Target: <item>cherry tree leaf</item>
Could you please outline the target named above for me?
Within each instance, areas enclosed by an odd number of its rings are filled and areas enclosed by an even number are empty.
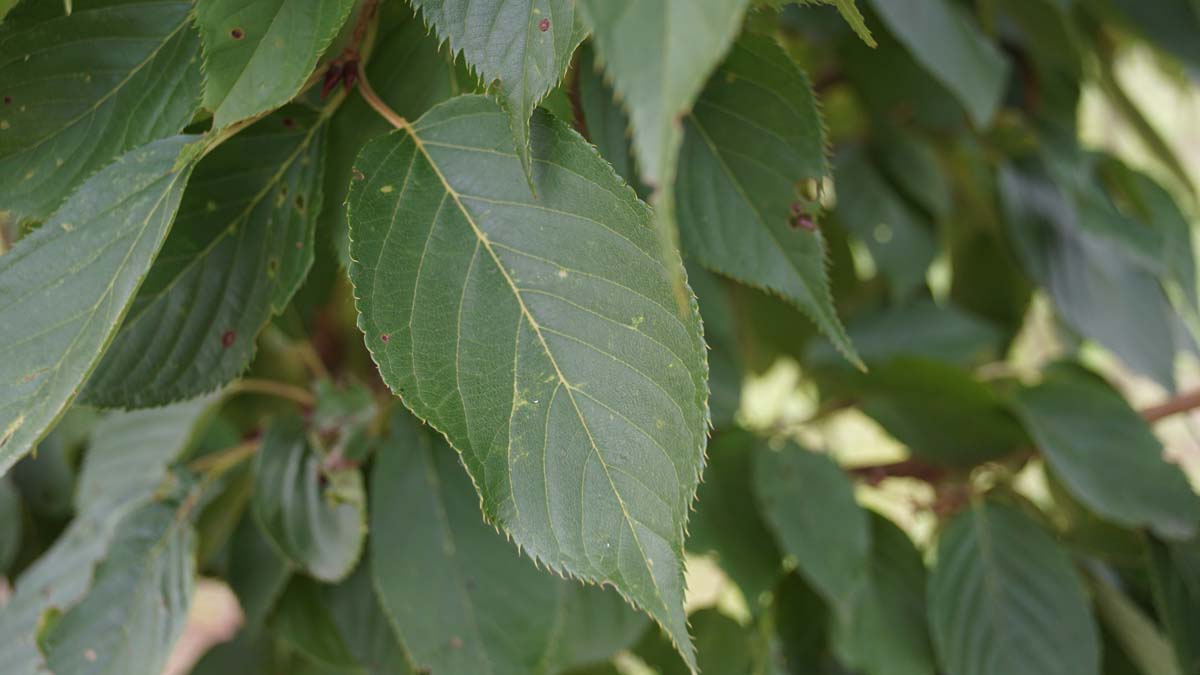
[[[578,18],[574,0],[411,0],[413,4],[441,38],[447,41],[452,52],[461,55],[487,84],[496,83],[500,101],[508,114],[516,150],[527,176],[533,175],[530,154],[530,119],[535,108],[560,81],[570,64],[572,54],[585,35],[583,24]]]
[[[334,38],[356,4],[353,0],[204,0],[196,5],[196,22],[203,40],[205,78],[204,107],[214,112],[213,127],[220,128],[283,105],[297,94],[313,72],[319,58]]]
[[[195,137],[176,136],[132,151],[87,180],[51,219],[0,258],[0,473],[6,470],[37,443],[70,404],[112,338],[160,248],[172,223],[192,165],[175,166],[182,148]]]
[[[503,112],[486,97],[462,96],[434,108],[410,128],[369,143],[360,156],[350,195],[351,269],[361,328],[383,378],[413,411],[447,436],[476,482],[486,519],[505,529],[528,554],[554,570],[597,583],[610,583],[664,626],[691,664],[692,653],[683,610],[683,531],[702,465],[707,425],[705,352],[694,302],[681,313],[672,280],[682,273],[680,258],[663,256],[649,210],[580,136],[542,112],[532,123],[535,195],[523,179]]]
[[[179,132],[192,118],[199,105],[203,78],[200,67],[200,41],[190,24],[191,2],[183,0],[77,0],[68,16],[63,16],[61,2],[26,2],[0,25],[0,199],[1,208],[30,219],[44,219],[84,180],[118,156],[135,147]]]

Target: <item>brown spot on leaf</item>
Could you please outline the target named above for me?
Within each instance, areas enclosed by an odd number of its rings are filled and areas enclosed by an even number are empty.
[[[547,32],[551,26],[551,21],[547,18],[543,18],[538,22],[538,27],[541,32]]]
[[[236,340],[237,336],[237,332],[231,329],[224,332],[221,337],[221,343],[224,348],[228,348],[232,347]]]
[[[11,96],[4,96],[3,99],[4,104],[8,105],[12,103],[12,100]]]
[[[381,341],[387,343],[390,339],[390,335],[388,334],[381,334],[380,337]]]
[[[295,127],[295,120],[291,117],[283,117],[282,122],[283,126],[287,128],[291,128]]]
[[[352,176],[354,180],[365,180],[365,174],[360,170],[355,167],[352,171]]]
[[[242,40],[245,36],[245,32],[240,28],[233,28],[230,32],[231,37],[236,40]]]
[[[459,636],[451,636],[449,643],[450,647],[454,649],[459,649],[462,647],[463,643]]]

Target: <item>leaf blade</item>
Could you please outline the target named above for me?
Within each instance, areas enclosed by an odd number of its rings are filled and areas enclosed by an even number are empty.
[[[71,402],[110,341],[160,247],[174,218],[191,166],[175,167],[176,159],[191,137],[179,136],[159,141],[130,152],[92,177],[56,212],[55,216],[0,259],[0,295],[7,300],[0,308],[0,381],[6,384],[0,391],[0,472],[5,471],[40,439]],[[43,305],[56,311],[43,311]]]
[[[541,115],[533,123],[536,199],[519,176],[517,157],[508,152],[502,114],[484,97],[460,97],[433,109],[412,128],[372,143],[361,153],[358,167],[364,179],[352,185],[350,211],[354,286],[362,331],[385,380],[412,410],[449,436],[476,481],[487,518],[505,528],[533,557],[557,570],[595,582],[608,581],[669,628],[682,649],[688,649],[682,606],[682,530],[701,466],[706,415],[703,350],[696,313],[678,316],[671,284],[671,267],[681,263],[662,259],[648,211],[575,133]],[[555,485],[582,485],[580,496],[556,493]],[[593,507],[586,515],[574,501],[586,498]],[[636,499],[637,523],[625,500]],[[447,375],[430,379],[430,367]],[[655,476],[647,486],[639,473]]]

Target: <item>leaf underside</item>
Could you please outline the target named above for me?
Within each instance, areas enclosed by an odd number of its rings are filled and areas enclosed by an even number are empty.
[[[349,201],[352,265],[350,271],[365,339],[384,379],[412,410],[446,435],[460,454],[480,493],[485,517],[505,529],[530,556],[555,570],[593,582],[608,582],[666,627],[690,663],[692,653],[683,611],[682,545],[684,524],[702,466],[706,420],[705,354],[695,307],[681,317],[671,285],[681,261],[662,259],[650,212],[578,135],[539,112],[532,125],[535,197],[524,181],[502,111],[487,98],[466,95],[434,108],[411,128],[370,143],[360,156]]]
[[[0,258],[0,472],[4,472],[45,434],[74,398],[114,334],[164,240],[174,216],[191,167],[175,168],[176,158],[191,137],[181,136],[159,141],[130,152],[85,182],[51,219]]]

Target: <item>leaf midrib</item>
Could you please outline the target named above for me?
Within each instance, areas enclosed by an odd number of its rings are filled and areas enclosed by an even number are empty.
[[[582,427],[610,485],[611,490],[621,509],[625,524],[629,529],[651,580],[651,585],[663,609],[670,611],[653,574],[653,569],[643,547],[631,516],[623,498],[617,489],[608,465],[598,447],[587,422],[575,398],[572,385],[566,379],[543,334],[540,326],[530,311],[511,276],[494,250],[488,237],[479,227],[459,196],[424,145],[416,130],[410,125],[406,125],[404,130],[413,139],[415,147],[424,157],[430,167],[438,177],[446,191],[453,199],[481,245],[488,253],[508,285],[523,315],[541,344],[542,348],[553,368],[560,383],[566,391]]]

